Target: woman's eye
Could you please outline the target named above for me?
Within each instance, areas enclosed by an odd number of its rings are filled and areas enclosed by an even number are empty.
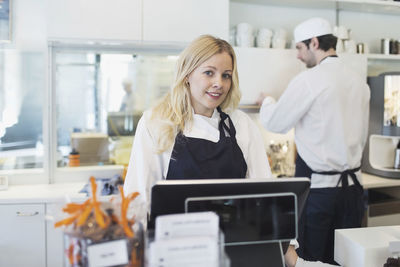
[[[227,79],[231,79],[231,74],[223,74],[223,78]]]
[[[206,71],[203,73],[209,76],[210,76],[214,73],[211,71]]]

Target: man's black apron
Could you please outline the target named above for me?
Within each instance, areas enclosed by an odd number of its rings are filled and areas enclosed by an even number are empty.
[[[340,178],[336,187],[332,188],[321,188],[311,189],[299,224],[299,236],[298,241],[300,246],[297,251],[300,257],[306,260],[314,261],[318,260],[326,263],[335,264],[334,259],[334,229],[360,227],[364,213],[363,194],[363,188],[357,179],[355,173],[360,170],[360,167],[341,172],[337,171],[327,171],[321,172],[313,171],[304,161],[297,153],[295,177],[311,177],[312,173],[323,175],[335,175],[340,174]],[[348,176],[350,177],[355,185],[349,186]]]
[[[219,129],[220,137],[218,143],[203,139],[187,137],[180,132],[176,137],[170,161],[166,179],[202,179],[225,178],[245,178],[247,170],[247,165],[244,159],[243,154],[236,140],[236,131],[231,118],[218,107],[217,109],[220,115]],[[229,125],[225,124],[227,119]]]

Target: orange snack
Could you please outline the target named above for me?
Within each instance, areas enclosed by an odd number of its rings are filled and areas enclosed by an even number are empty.
[[[80,204],[74,203],[68,203],[62,210],[70,215],[69,216],[55,223],[53,227],[68,226],[72,226],[65,231],[67,235],[72,241],[65,252],[71,266],[80,266],[87,261],[87,252],[84,252],[88,243],[93,244],[101,242],[106,242],[117,239],[127,238],[127,248],[130,252],[129,266],[134,267],[140,267],[143,255],[143,248],[141,247],[142,241],[140,241],[141,235],[137,238],[132,228],[135,223],[134,217],[128,219],[127,216],[129,205],[140,193],[132,193],[125,197],[123,189],[120,185],[119,189],[121,196],[121,202],[118,207],[119,213],[116,209],[115,205],[107,205],[107,203],[99,201],[96,193],[98,188],[94,177],[90,177],[91,195],[85,202]],[[111,203],[116,198],[111,198]]]
[[[69,261],[69,262],[72,266],[74,263],[74,257],[73,253],[74,247],[73,243],[70,243],[67,253]]]
[[[75,216],[71,216],[59,221],[55,223],[54,227],[56,228],[63,225],[69,225],[71,224],[77,219],[78,215],[73,215]]]

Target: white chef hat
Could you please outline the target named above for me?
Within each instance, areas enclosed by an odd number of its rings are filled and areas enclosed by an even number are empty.
[[[326,20],[322,18],[317,17],[306,20],[295,27],[294,32],[294,37],[295,43],[310,39],[313,37],[316,37],[328,34],[332,34],[332,29],[330,23]]]

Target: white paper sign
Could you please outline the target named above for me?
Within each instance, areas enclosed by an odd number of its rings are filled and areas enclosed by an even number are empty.
[[[156,266],[171,267],[178,267],[197,266],[201,267],[205,266],[210,267],[218,267],[219,253],[218,245],[212,237],[188,237],[186,238],[178,238],[170,240],[162,240],[156,241],[150,244],[150,251],[149,256],[150,267]]]
[[[208,236],[213,238],[217,241],[218,240],[219,224],[219,217],[213,212],[195,212],[191,213],[170,215],[158,216],[156,219],[156,223],[155,240],[168,240],[174,238],[180,237],[199,236]]]
[[[88,259],[90,267],[102,267],[119,265],[128,264],[129,258],[128,260],[127,244],[126,240],[118,240],[116,241],[112,241],[99,244],[92,245],[88,247]]]

